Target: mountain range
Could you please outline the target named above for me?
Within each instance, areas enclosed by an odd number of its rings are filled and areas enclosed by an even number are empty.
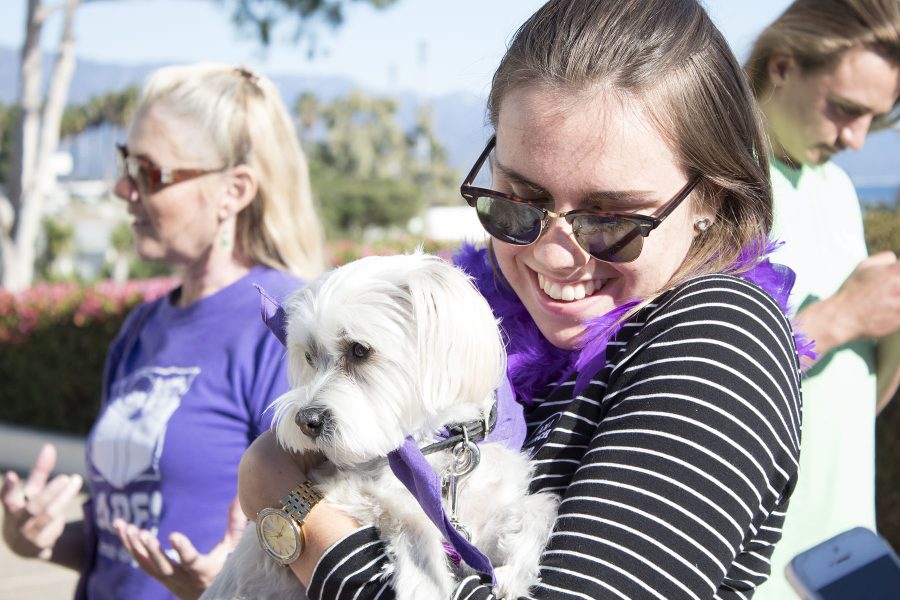
[[[461,170],[466,169],[478,155],[489,131],[485,110],[485,98],[474,94],[461,92],[432,97],[423,97],[410,92],[398,91],[394,96],[398,103],[398,117],[403,125],[411,126],[417,108],[427,103],[433,111],[435,134],[447,150],[449,164]],[[872,134],[861,151],[841,153],[834,160],[847,171],[859,188],[900,188],[900,131],[889,130]],[[69,103],[82,103],[97,95],[141,84],[145,77],[161,64],[127,65],[78,60],[69,96]],[[71,177],[78,179],[111,176],[114,167],[113,146],[124,134],[112,127],[102,127],[65,141],[62,148],[72,153],[74,166]],[[311,92],[321,99],[328,100],[346,95],[355,89],[366,89],[345,78],[271,73],[270,77],[275,82],[288,106],[292,106],[302,92]],[[18,85],[18,50],[0,46],[0,103],[15,103]],[[48,56],[45,65],[52,64]]]

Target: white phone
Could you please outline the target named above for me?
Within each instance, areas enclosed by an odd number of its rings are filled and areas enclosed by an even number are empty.
[[[786,567],[786,576],[801,598],[808,600],[847,600],[863,598],[870,600],[900,600],[900,560],[889,544],[875,532],[860,526],[839,534],[795,556]]]

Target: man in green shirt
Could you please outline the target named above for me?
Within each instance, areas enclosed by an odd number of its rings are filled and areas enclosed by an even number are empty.
[[[859,525],[875,530],[874,424],[876,412],[877,339],[900,329],[900,264],[892,251],[868,256],[857,195],[847,175],[829,159],[839,151],[861,149],[869,130],[896,122],[900,80],[900,11],[897,0],[797,0],[758,37],[745,67],[765,117],[772,145],[771,172],[775,204],[774,238],[786,242],[774,258],[796,270],[797,280],[792,299],[797,325],[812,340],[819,355],[802,384],[804,405],[799,482],[790,502],[782,539],[774,550],[770,580],[760,588],[755,598],[784,599],[794,597],[784,577],[784,567],[794,555],[844,530]],[[884,395],[889,398],[896,388],[893,375]],[[881,365],[894,373],[897,366]]]

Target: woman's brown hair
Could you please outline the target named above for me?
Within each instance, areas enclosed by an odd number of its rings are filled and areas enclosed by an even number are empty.
[[[551,0],[536,12],[516,33],[494,76],[488,104],[490,122],[496,127],[506,94],[523,86],[539,86],[559,96],[581,97],[595,89],[619,95],[624,105],[641,109],[655,125],[688,176],[702,175],[702,181],[691,197],[716,217],[706,232],[697,235],[683,263],[670,280],[666,288],[699,274],[729,271],[747,247],[761,252],[772,224],[772,201],[767,159],[768,147],[758,108],[741,67],[720,32],[696,0]]]

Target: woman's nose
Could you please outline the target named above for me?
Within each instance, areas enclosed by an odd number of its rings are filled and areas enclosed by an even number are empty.
[[[539,240],[535,243],[534,254],[546,267],[554,269],[568,269],[582,267],[590,261],[590,257],[575,240],[571,225],[563,218],[549,218],[546,230]]]
[[[136,202],[139,198],[137,187],[131,179],[123,176],[118,179],[115,183],[112,190],[114,195],[125,201],[132,202]]]

